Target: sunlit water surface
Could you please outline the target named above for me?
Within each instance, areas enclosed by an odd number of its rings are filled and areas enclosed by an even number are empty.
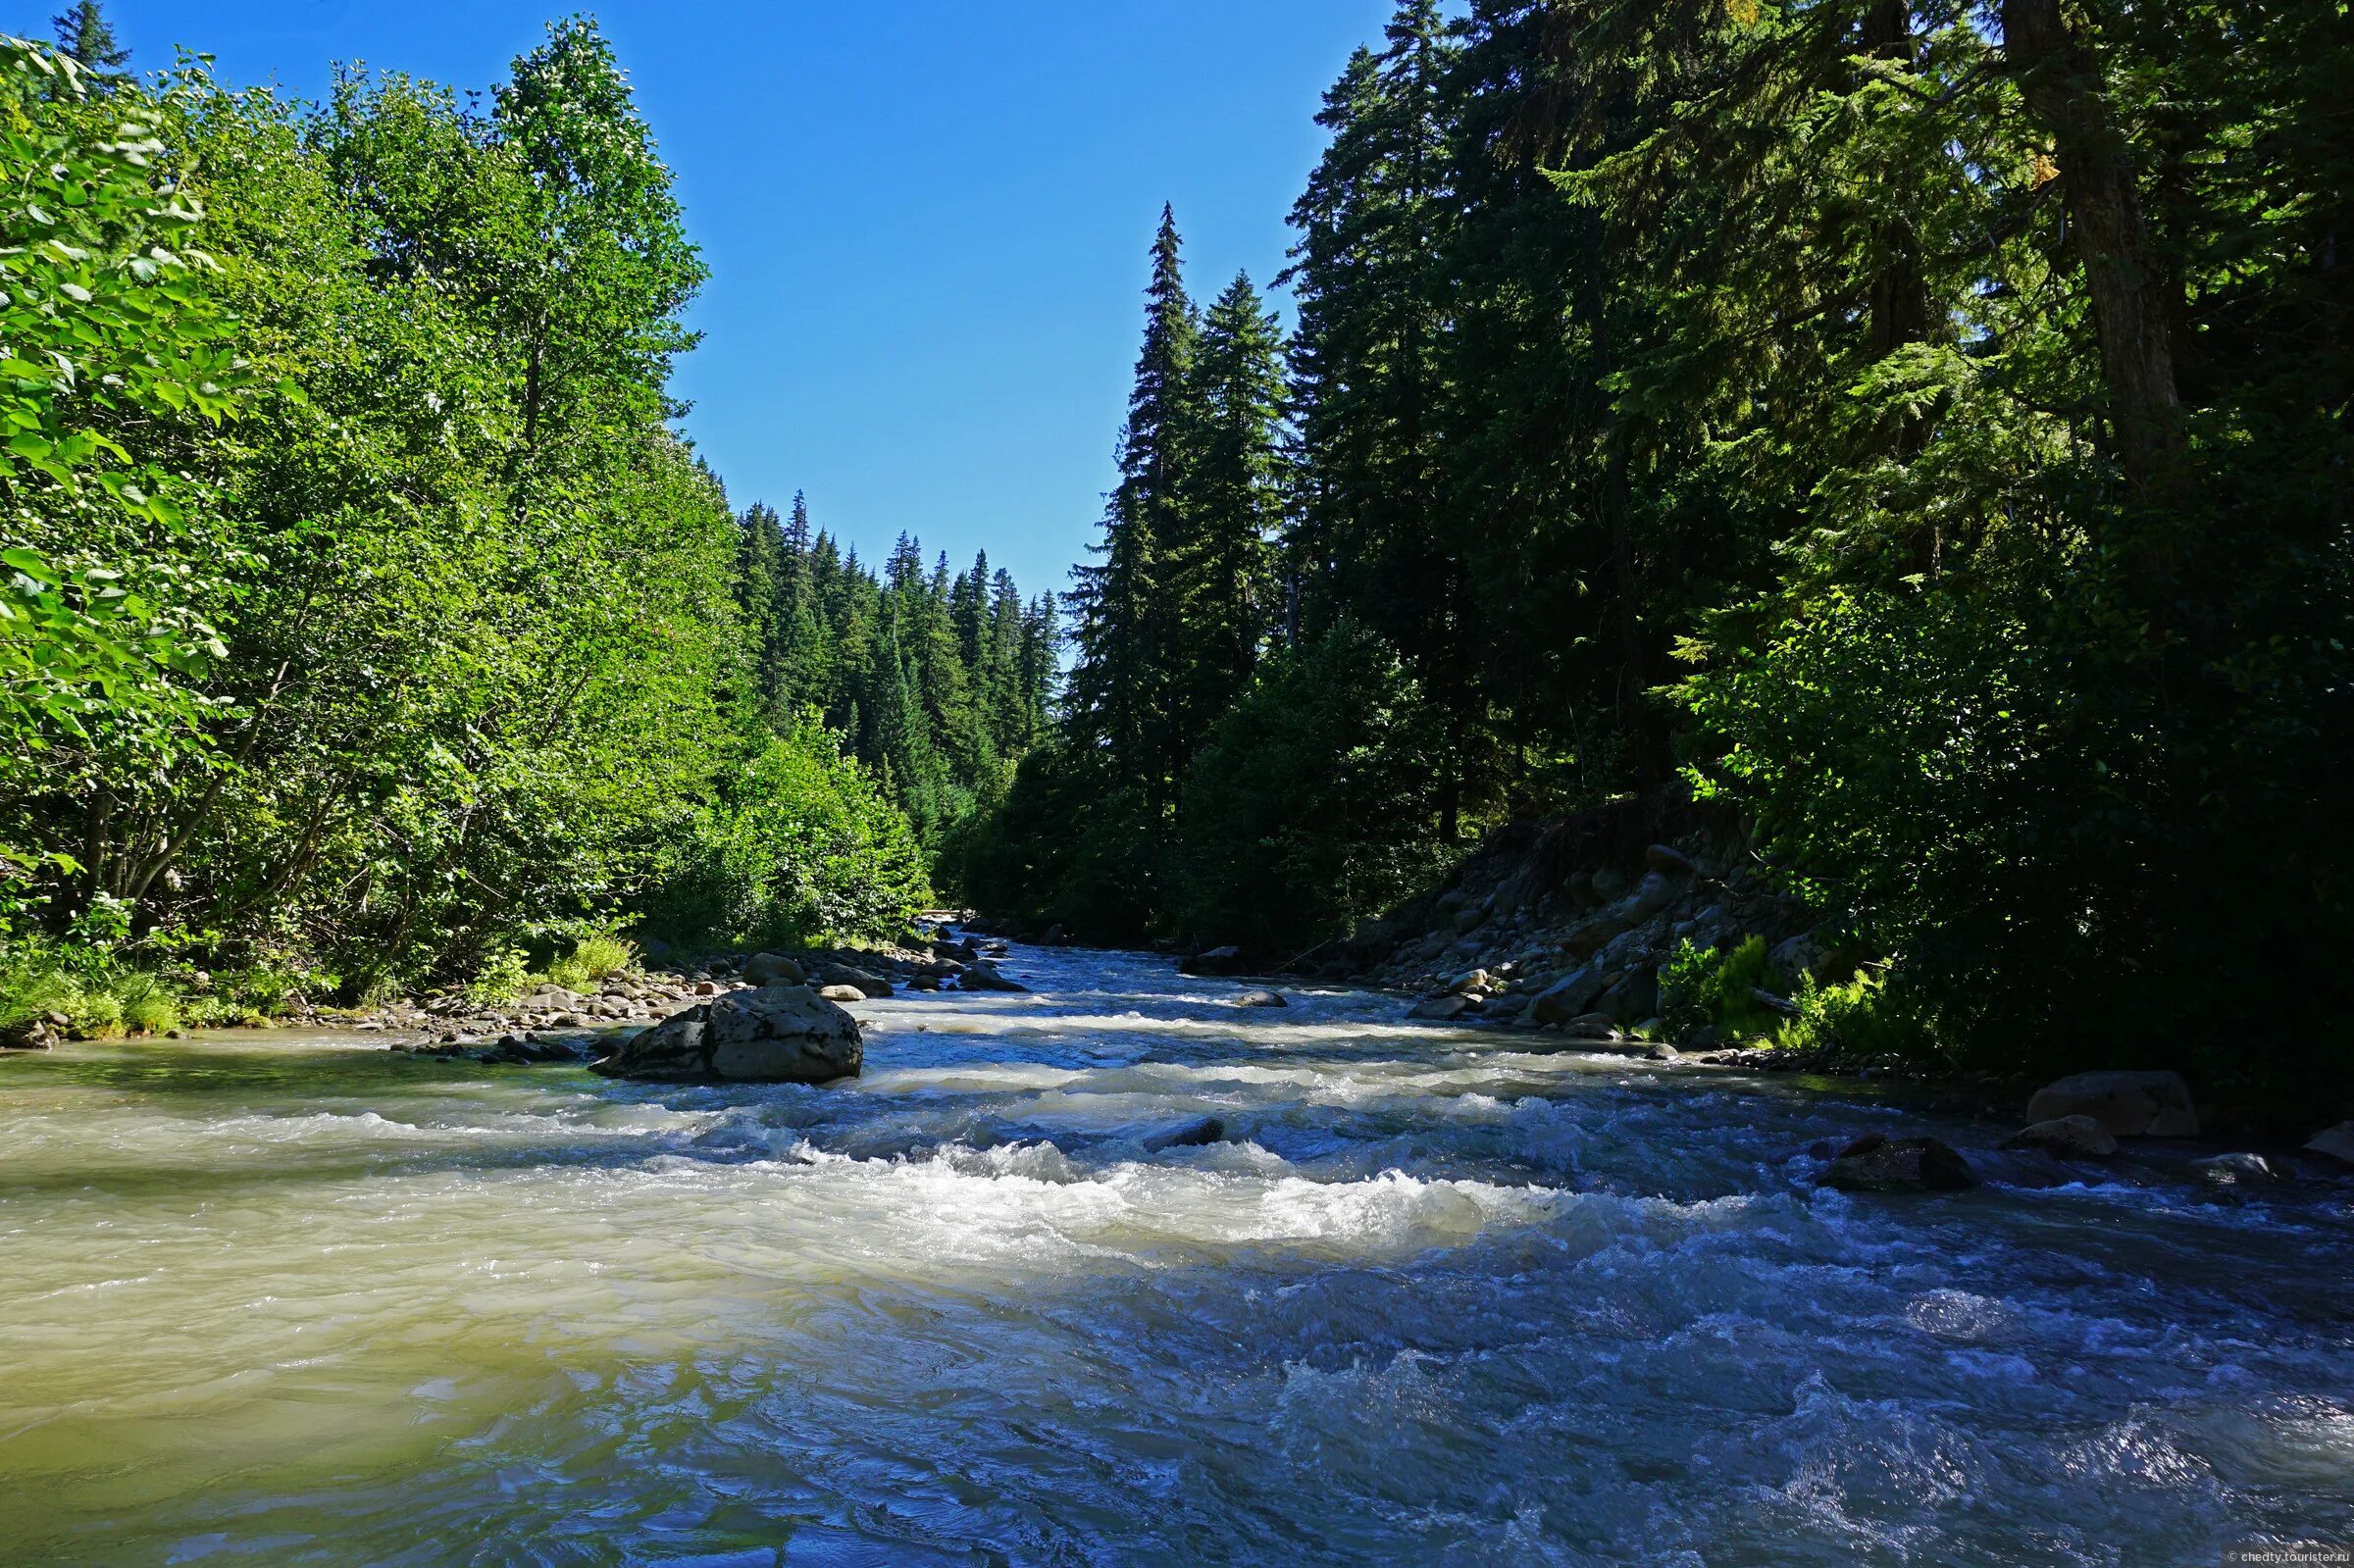
[[[2210,1564],[2228,1542],[2354,1536],[2354,1200],[2328,1183],[2241,1199],[2161,1166],[2052,1186],[2060,1169],[1990,1154],[1994,1128],[1941,1127],[1999,1182],[1957,1198],[1853,1198],[1811,1189],[1810,1141],[1921,1119],[1857,1096],[1531,1048],[1529,1038],[1401,1026],[1397,1001],[1335,990],[1263,1012],[1145,957],[1016,950],[1037,995],[907,998],[868,1005],[867,1075],[845,1087],[696,1089],[608,1084],[577,1070],[454,1067],[391,1056],[377,1041],[273,1036],[75,1050],[0,1063],[0,1563],[1093,1563]],[[1152,1135],[1210,1114],[1235,1140],[1150,1152]]]

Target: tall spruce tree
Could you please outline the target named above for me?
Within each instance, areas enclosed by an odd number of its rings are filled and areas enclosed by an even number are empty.
[[[1097,563],[1076,572],[1076,659],[1068,687],[1073,735],[1118,785],[1132,789],[1148,813],[1163,816],[1173,803],[1174,780],[1183,766],[1182,737],[1171,721],[1172,672],[1179,636],[1169,596],[1170,553],[1186,536],[1187,468],[1200,423],[1197,384],[1193,373],[1199,335],[1197,312],[1183,285],[1180,239],[1171,209],[1165,206],[1152,247],[1144,339],[1118,456],[1120,480],[1109,499]]]
[[[130,50],[119,43],[99,0],[77,0],[74,6],[51,20],[60,51],[73,59],[87,74],[84,85],[90,91],[101,94],[126,78]]]

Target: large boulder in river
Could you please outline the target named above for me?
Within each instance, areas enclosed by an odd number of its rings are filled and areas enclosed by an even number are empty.
[[[1560,980],[1538,995],[1532,1005],[1532,1015],[1540,1024],[1559,1024],[1594,1011],[1596,1002],[1618,977],[1596,966],[1587,966]]]
[[[2101,1159],[2115,1155],[2119,1148],[2118,1140],[2099,1120],[2085,1114],[2073,1114],[2032,1124],[2005,1140],[2001,1146],[2005,1149],[2038,1149],[2063,1157]]]
[[[1976,1186],[1976,1180],[1966,1160],[1949,1145],[1931,1136],[1892,1139],[1874,1132],[1857,1139],[1840,1152],[1820,1178],[1820,1185],[1847,1191],[1873,1192],[1912,1192],[1961,1189]]]
[[[1249,964],[1241,948],[1233,945],[1222,945],[1192,954],[1180,960],[1179,969],[1182,974],[1198,976],[1228,976],[1249,973]]]
[[[2035,1123],[2077,1115],[2090,1116],[2116,1137],[2196,1138],[2200,1127],[2187,1085],[2178,1073],[2168,1071],[2095,1071],[2071,1076],[2039,1089],[2026,1107],[2026,1120]]]
[[[2346,1165],[2354,1166],[2354,1120],[2349,1120],[2318,1134],[2304,1145],[2306,1151],[2319,1154]]]
[[[594,1069],[604,1076],[669,1083],[757,1082],[762,1083],[821,1083],[860,1073],[863,1051],[860,1026],[853,1016],[804,986],[777,986],[730,993],[677,1015],[626,1040]]]
[[[843,963],[827,963],[819,966],[809,979],[820,986],[846,986],[858,990],[863,997],[871,999],[889,998],[893,993],[891,982],[883,976]]]
[[[960,988],[969,991],[1026,992],[1028,988],[1004,976],[992,964],[986,961],[976,960],[961,971],[958,982]]]

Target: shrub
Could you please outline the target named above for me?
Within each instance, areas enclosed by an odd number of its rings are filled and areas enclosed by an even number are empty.
[[[584,989],[634,966],[640,956],[633,944],[611,933],[592,933],[579,940],[572,953],[549,964],[545,975],[549,982],[573,990]]]
[[[129,972],[117,979],[113,986],[113,993],[121,1006],[123,1022],[128,1032],[136,1035],[161,1035],[180,1027],[181,1019],[178,996],[155,976],[139,972]]]
[[[466,986],[465,993],[469,1000],[484,1005],[510,1002],[522,996],[532,984],[527,954],[521,948],[501,947],[492,951]]]
[[[1686,1034],[1712,1023],[1728,1037],[1743,1038],[1770,1033],[1780,1016],[1757,999],[1755,992],[1771,978],[1770,960],[1763,936],[1751,936],[1730,951],[1699,948],[1687,938],[1662,968],[1659,976],[1661,1018],[1674,1033]]]
[[[1776,1029],[1773,1043],[1779,1048],[1812,1048],[1832,1046],[1871,1056],[1921,1056],[1937,1050],[1936,1034],[1926,1013],[1901,986],[1892,986],[1885,976],[1868,970],[1847,983],[1821,986],[1811,978],[1804,979],[1793,1000],[1798,1011]]]

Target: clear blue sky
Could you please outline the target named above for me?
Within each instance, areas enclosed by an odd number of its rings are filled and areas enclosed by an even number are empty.
[[[1062,587],[1100,514],[1141,328],[1147,248],[1163,199],[1175,203],[1196,295],[1211,297],[1240,267],[1264,284],[1283,265],[1287,213],[1321,147],[1311,116],[1354,46],[1377,37],[1389,0],[775,0],[771,3],[627,2],[594,9],[631,74],[713,275],[693,316],[706,340],[683,366],[678,389],[695,404],[687,429],[742,504],[807,491],[815,519],[877,560],[903,528],[961,563],[983,545],[1030,590]],[[461,87],[486,86],[565,9],[561,0],[108,0],[108,12],[139,70],[168,64],[175,44],[212,53],[225,79],[319,97],[335,59],[403,70]],[[64,0],[17,1],[10,22],[41,37]]]

